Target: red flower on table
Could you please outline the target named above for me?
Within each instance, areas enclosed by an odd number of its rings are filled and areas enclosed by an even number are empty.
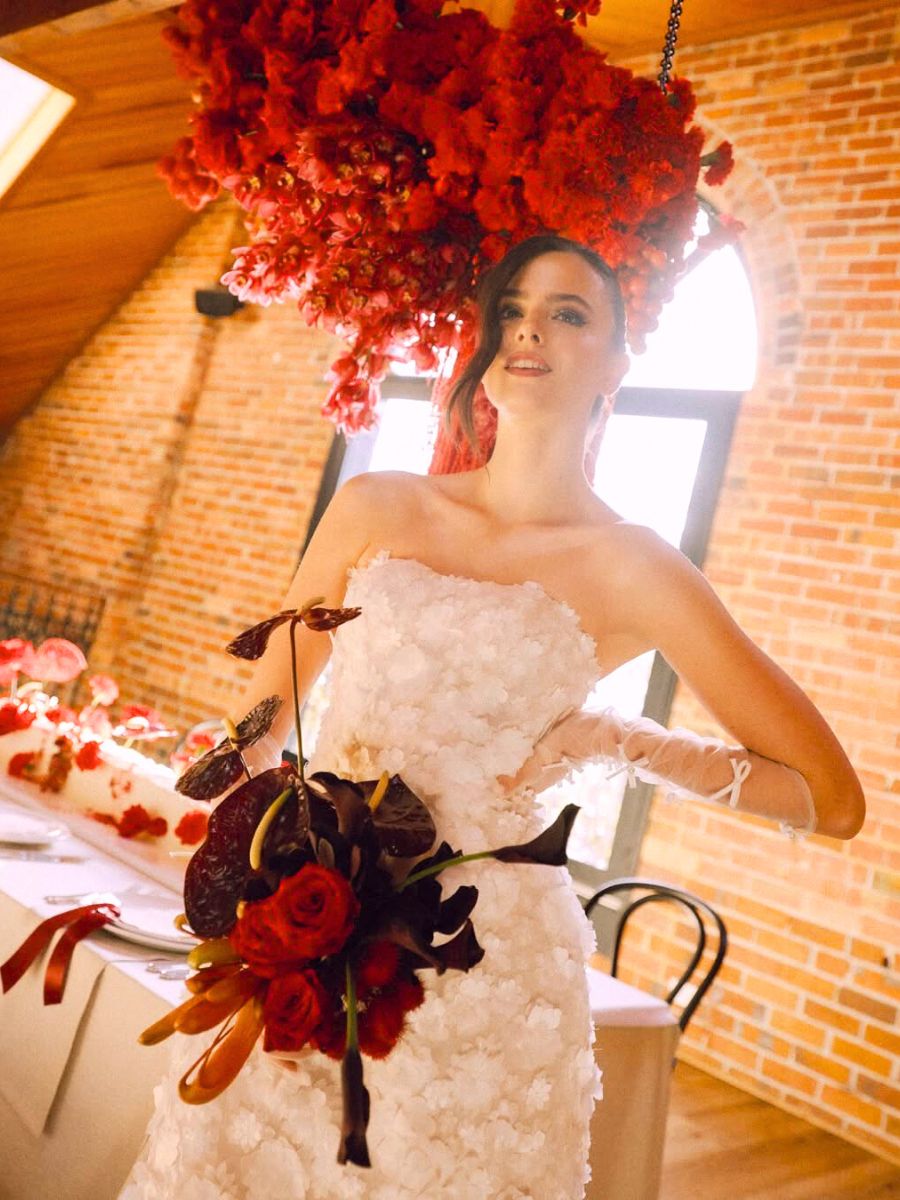
[[[315,972],[309,969],[290,971],[277,976],[269,983],[264,1003],[265,1030],[264,1051],[298,1051],[306,1045],[330,1003],[330,998]]]
[[[82,770],[92,770],[97,768],[101,764],[102,760],[99,742],[91,740],[86,742],[80,747],[75,756],[75,762],[77,767]]]
[[[56,725],[63,723],[76,723],[78,719],[74,710],[67,705],[57,704],[49,708],[44,712],[45,719]]]
[[[132,805],[124,811],[117,823],[119,836],[129,839],[145,834],[152,837],[161,837],[167,832],[168,826],[166,820],[160,816],[152,817],[142,805]]]
[[[25,706],[21,706],[11,700],[0,705],[0,736],[29,728],[35,718],[36,714]]]
[[[175,834],[184,845],[198,845],[206,835],[208,820],[207,814],[201,810],[193,810],[183,815],[174,830]]]
[[[359,902],[346,878],[338,871],[313,863],[307,863],[293,876],[282,879],[276,892],[265,899],[247,904],[229,935],[233,948],[258,975],[273,978],[286,963],[302,962],[338,952],[347,940],[359,911]]]
[[[40,755],[40,751],[25,751],[14,754],[9,761],[7,771],[11,777],[28,779],[34,776]]]

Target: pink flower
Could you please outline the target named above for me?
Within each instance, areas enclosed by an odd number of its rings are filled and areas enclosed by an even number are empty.
[[[92,694],[93,702],[98,705],[108,706],[115,702],[119,695],[119,689],[117,683],[110,676],[99,674],[88,677],[88,684]]]
[[[67,683],[77,677],[87,666],[85,656],[77,645],[63,638],[47,638],[37,649],[30,667],[29,673],[32,678],[45,682]]]

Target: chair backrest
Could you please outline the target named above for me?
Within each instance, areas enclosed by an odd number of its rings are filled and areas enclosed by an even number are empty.
[[[633,913],[648,903],[666,902],[679,904],[691,913],[697,928],[697,942],[687,966],[666,997],[667,1003],[672,1004],[682,988],[692,977],[699,966],[707,945],[707,919],[715,928],[718,936],[716,950],[712,962],[699,979],[694,992],[677,1021],[682,1033],[719,972],[727,950],[728,940],[726,927],[720,915],[702,898],[661,881],[637,877],[627,877],[607,883],[592,895],[584,905],[585,914],[589,916],[600,900],[606,896],[625,891],[643,891],[643,895],[633,897],[624,904],[616,920],[610,975],[617,976],[621,944],[627,921]]]

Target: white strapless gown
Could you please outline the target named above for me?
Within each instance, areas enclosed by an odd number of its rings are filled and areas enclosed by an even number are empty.
[[[212,1036],[179,1037],[168,1076],[155,1091],[156,1109],[140,1156],[120,1196],[121,1200],[581,1200],[588,1177],[589,1123],[601,1080],[595,1063],[585,964],[596,943],[565,868],[484,860],[447,869],[441,876],[447,896],[462,882],[479,886],[473,921],[485,957],[468,973],[422,971],[426,1001],[407,1016],[407,1029],[386,1060],[363,1059],[372,1104],[368,1136],[372,1168],[337,1164],[341,1106],[339,1063],[316,1053],[303,1058],[292,1074],[257,1048],[236,1080],[218,1099],[202,1107],[185,1106],[177,1097],[177,1079]],[[309,770],[327,769],[350,778],[373,779],[384,769],[400,775],[430,806],[441,839],[466,852],[529,840],[548,822],[532,795],[504,796],[495,776],[514,774],[547,724],[571,706],[581,706],[600,674],[592,639],[581,630],[575,612],[533,583],[501,584],[439,574],[415,560],[391,558],[384,552],[350,575],[345,604],[361,606],[362,616],[335,631],[331,701]]]

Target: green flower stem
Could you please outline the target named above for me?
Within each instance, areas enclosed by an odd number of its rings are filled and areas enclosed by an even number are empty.
[[[296,626],[299,622],[299,617],[293,617],[290,623],[290,640],[291,656],[292,688],[294,708],[294,715],[298,746],[298,765],[301,782],[305,783],[303,745],[298,691],[297,658],[295,635]]]
[[[421,879],[438,873],[449,867],[466,862],[493,856],[493,851],[482,851],[458,856],[427,867],[408,876],[399,886],[396,890],[401,891],[407,886]]]
[[[350,964],[349,957],[345,965],[346,993],[347,1005],[346,1044],[348,1049],[358,1049],[357,1000],[355,981]]]

